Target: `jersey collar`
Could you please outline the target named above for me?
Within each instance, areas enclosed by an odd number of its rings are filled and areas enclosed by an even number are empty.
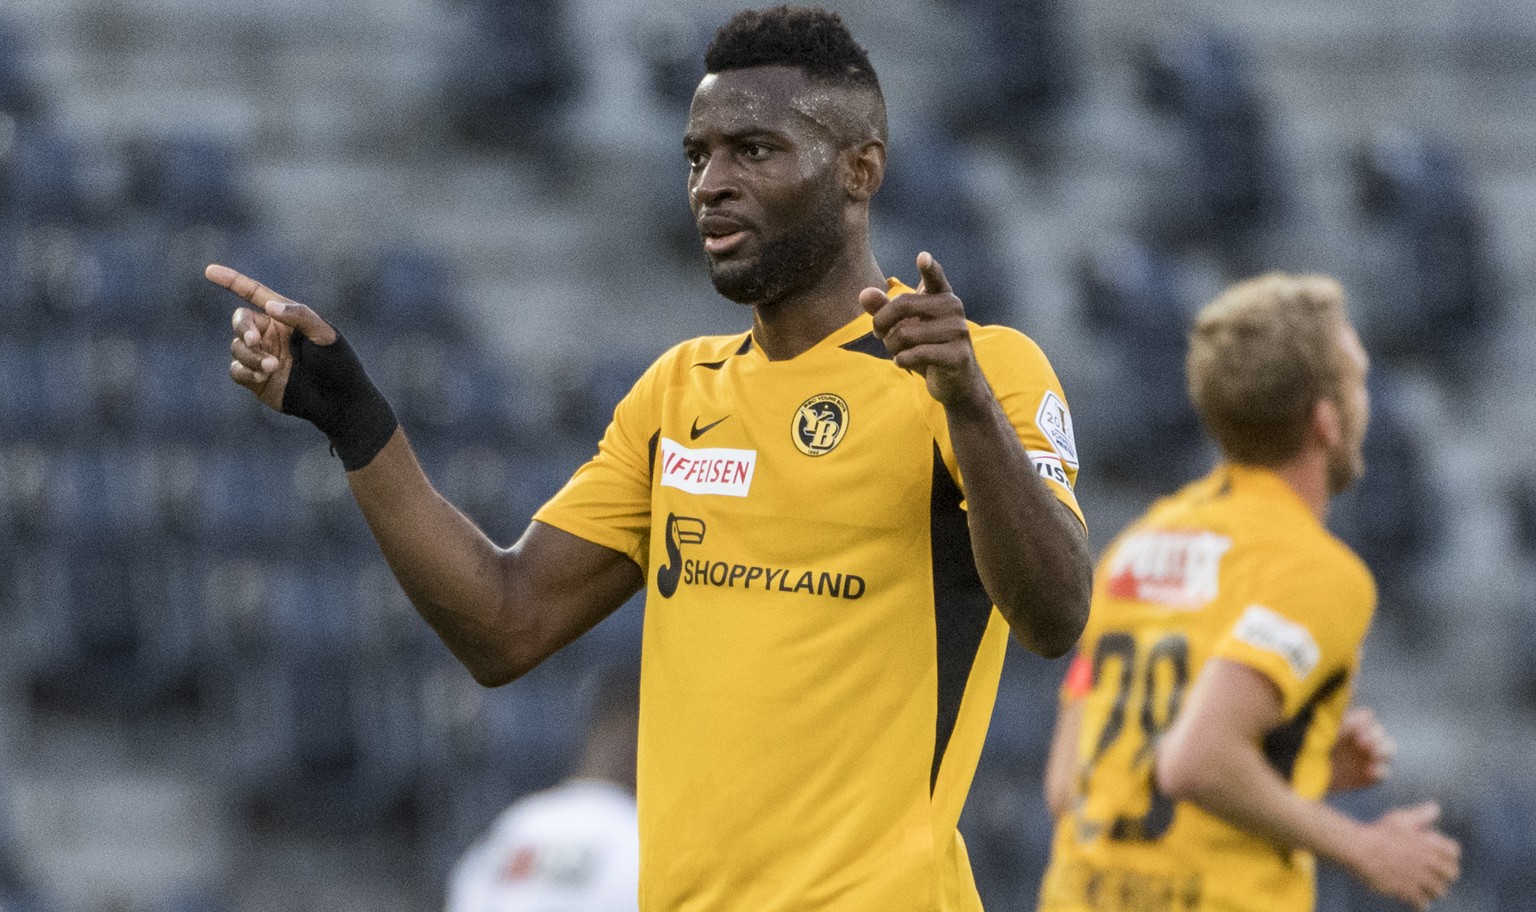
[[[849,322],[831,333],[806,352],[807,353],[834,348],[840,348],[871,333],[873,329],[873,320],[870,314],[862,312]],[[886,279],[887,295],[893,298],[904,294],[913,293],[915,290],[898,279],[891,277]]]
[[[873,319],[868,313],[861,313],[847,323],[830,333],[806,351],[790,361],[795,361],[818,352],[842,347],[873,332]],[[914,293],[914,289],[897,278],[889,276],[886,280],[887,295],[892,298],[905,294]],[[741,350],[737,354],[745,354],[749,349],[752,355],[765,361],[761,348],[756,342],[755,337],[749,332]]]
[[[1252,465],[1226,462],[1217,471],[1225,476],[1226,481],[1233,489],[1304,515],[1311,523],[1321,525],[1321,521],[1301,497],[1279,474],[1268,468]]]

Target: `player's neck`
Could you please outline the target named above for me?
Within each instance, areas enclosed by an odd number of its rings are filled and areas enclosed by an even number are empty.
[[[860,256],[846,258],[843,265],[834,268],[815,285],[799,294],[766,304],[754,306],[753,337],[769,360],[787,360],[805,352],[864,312],[857,297],[867,287],[884,287],[885,281],[872,252],[866,247]]]
[[[1327,455],[1314,448],[1307,447],[1286,463],[1274,469],[1275,473],[1289,486],[1320,521],[1325,521],[1331,497],[1328,481]]]

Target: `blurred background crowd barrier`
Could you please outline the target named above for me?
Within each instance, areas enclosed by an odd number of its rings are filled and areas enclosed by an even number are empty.
[[[685,205],[679,136],[704,45],[724,13],[714,5],[584,0],[274,0],[9,0],[0,11],[0,723],[0,910],[170,912],[438,909],[449,864],[510,799],[559,780],[577,747],[580,683],[594,668],[639,654],[639,600],[521,681],[492,692],[477,688],[416,617],[387,572],[318,433],[264,411],[227,380],[229,300],[201,281],[203,264],[224,261],[317,308],[349,333],[447,495],[504,544],[592,450],[613,405],[648,362],[678,338],[745,327],[747,315],[711,292]],[[917,250],[933,250],[975,319],[1015,325],[1041,342],[1064,378],[1085,460],[1079,492],[1097,550],[1154,496],[1204,471],[1212,457],[1182,391],[1183,337],[1190,314],[1227,282],[1268,268],[1328,272],[1343,279],[1374,361],[1367,480],[1335,506],[1333,526],[1373,565],[1383,596],[1359,691],[1396,733],[1402,750],[1393,783],[1350,801],[1357,814],[1437,795],[1466,851],[1463,880],[1444,910],[1536,910],[1536,461],[1536,153],[1536,8],[1513,0],[1471,0],[1385,9],[1371,0],[1110,3],[1105,0],[834,1],[873,55],[892,109],[891,173],[875,207],[881,264],[910,279]],[[1051,834],[1039,784],[1063,664],[1013,654],[962,829],[989,909],[1030,909]],[[1333,871],[1323,874],[1322,909],[1386,908]]]

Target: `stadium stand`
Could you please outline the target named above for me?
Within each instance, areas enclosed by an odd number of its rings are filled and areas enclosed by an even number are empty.
[[[1358,206],[1367,223],[1379,233],[1389,256],[1391,285],[1384,289],[1395,306],[1369,326],[1372,349],[1393,360],[1425,359],[1436,369],[1451,374],[1453,381],[1472,371],[1486,350],[1487,337],[1498,325],[1499,297],[1496,272],[1489,265],[1483,213],[1472,193],[1462,156],[1446,143],[1420,136],[1391,133],[1373,139],[1355,153]]]
[[[716,8],[699,0],[656,12],[622,0],[302,2],[12,0],[0,16],[0,643],[0,907],[40,912],[436,909],[450,861],[512,797],[554,782],[574,749],[574,684],[586,669],[637,650],[642,605],[633,602],[527,678],[494,692],[478,689],[414,615],[382,565],[331,458],[309,429],[261,412],[225,377],[226,305],[197,278],[204,262],[225,261],[334,314],[400,410],[432,477],[503,542],[590,451],[612,405],[648,361],[679,337],[739,329],[743,315],[711,296],[695,256],[678,254],[682,190],[674,136]],[[1087,465],[1080,494],[1099,546],[1150,497],[1205,460],[1175,375],[1183,317],[1223,281],[1257,268],[1314,269],[1343,277],[1382,350],[1368,480],[1335,517],[1383,581],[1383,631],[1371,641],[1361,689],[1403,744],[1396,781],[1356,810],[1437,794],[1467,851],[1466,880],[1440,908],[1460,912],[1532,909],[1536,786],[1524,772],[1536,740],[1536,633],[1527,599],[1536,564],[1529,438],[1536,425],[1536,309],[1535,16],[1514,0],[1395,10],[1389,22],[1367,0],[1327,3],[891,2],[832,2],[867,40],[892,100],[893,169],[881,248],[887,267],[910,278],[910,245],[934,245],[959,292],[1040,340],[1064,375]],[[1050,835],[1038,784],[1062,666],[1015,650],[963,826],[988,908],[1029,908]],[[1321,884],[1324,909],[1378,909],[1354,884],[1331,874]],[[1049,154],[1017,146],[1050,129]]]
[[[499,3],[481,0],[469,4],[476,22],[476,44],[446,75],[451,124],[456,134],[468,142],[538,154],[557,154],[559,121],[573,92],[576,72],[564,39],[561,19],[563,11],[560,0],[526,0],[516,3]]]
[[[1071,102],[1078,79],[1074,37],[1069,26],[1070,4],[1057,0],[948,0],[943,4],[970,23],[978,37],[963,66],[962,89],[950,97],[942,127],[974,140],[1000,142],[1022,161],[1048,167],[1061,150],[1053,148],[1055,122]]]
[[[1167,39],[1143,45],[1137,53],[1141,101],[1171,126],[1180,150],[1162,193],[1146,213],[1147,231],[1168,247],[1200,246],[1230,258],[1241,271],[1251,271],[1265,256],[1258,231],[1278,217],[1283,205],[1284,174],[1272,143],[1269,110],[1243,43],[1218,28],[1182,31]]]
[[[1110,239],[1083,255],[1077,282],[1083,327],[1098,341],[1108,385],[1119,392],[1096,405],[1092,432],[1095,447],[1084,451],[1092,471],[1152,490],[1174,486],[1188,477],[1189,465],[1203,460],[1204,440],[1184,388],[1183,369],[1185,338],[1190,322],[1192,268],[1176,254],[1130,236]]]

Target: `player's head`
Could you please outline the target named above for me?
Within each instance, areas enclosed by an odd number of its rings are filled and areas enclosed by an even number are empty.
[[[1313,439],[1324,447],[1330,492],[1339,493],[1363,473],[1363,445],[1369,409],[1365,381],[1368,359],[1346,314],[1344,294],[1338,282],[1326,276],[1273,273],[1233,285],[1201,311],[1191,332],[1187,364],[1189,392],[1198,414],[1228,459],[1236,462],[1274,467],[1290,461]]]
[[[812,286],[860,244],[867,245],[868,202],[883,179],[887,128],[882,90],[867,56],[836,14],[820,9],[783,6],[737,13],[720,28],[705,54],[706,71],[691,105],[683,146],[690,162],[689,199],[703,236],[713,284],[726,298],[753,305],[770,304]]]

